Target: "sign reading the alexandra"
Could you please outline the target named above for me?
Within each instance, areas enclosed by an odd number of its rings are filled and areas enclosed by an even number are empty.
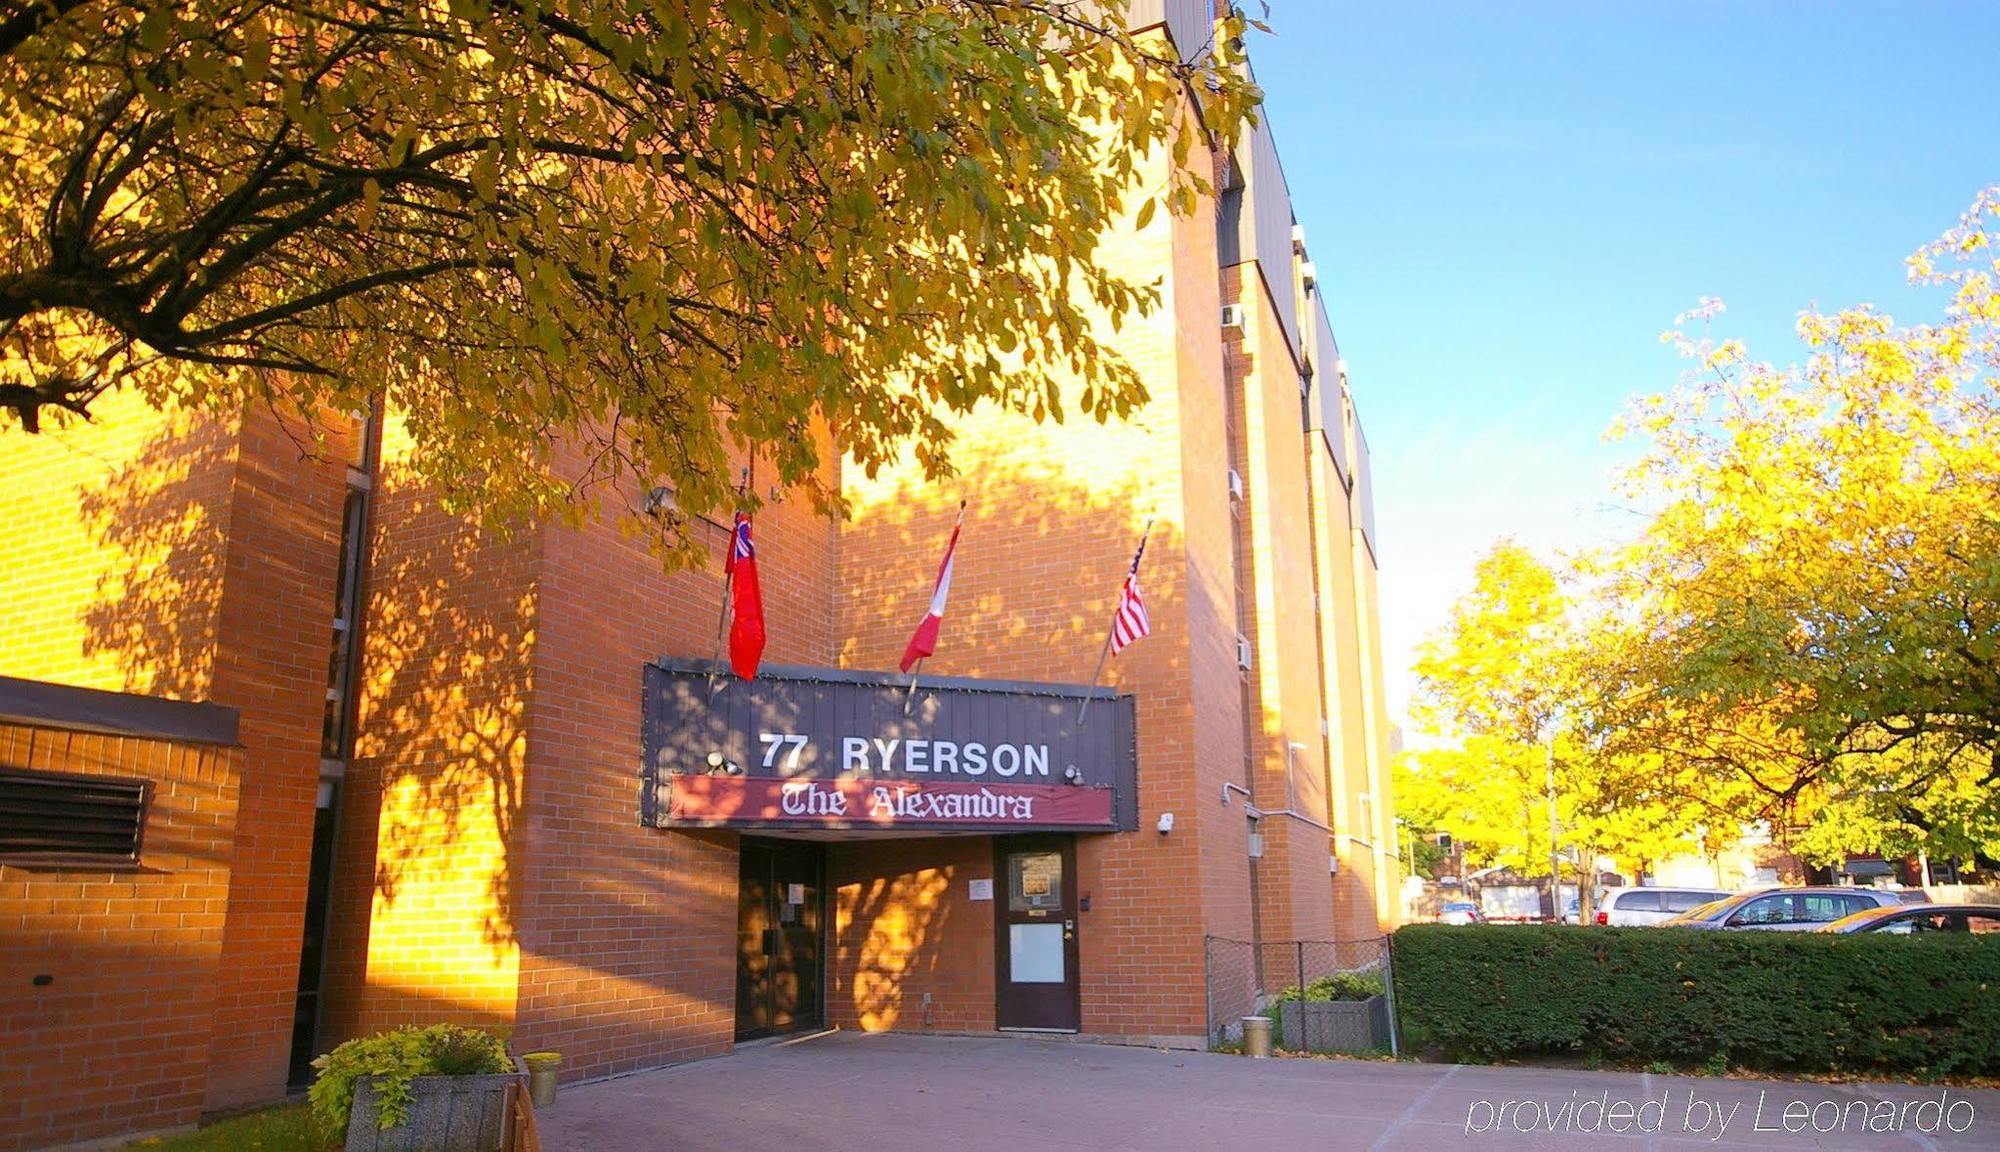
[[[670,776],[669,823],[719,827],[733,824],[900,827],[1111,827],[1114,820],[1111,789],[1060,785],[981,785],[962,782],[872,782],[856,779],[812,780],[696,775]]]
[[[1137,825],[1133,701],[1099,693],[1079,724],[1082,687],[957,679],[924,680],[911,697],[907,679],[824,669],[765,668],[753,682],[714,672],[707,664],[655,665],[645,668],[643,823],[661,826],[808,826],[937,830],[1128,829]]]

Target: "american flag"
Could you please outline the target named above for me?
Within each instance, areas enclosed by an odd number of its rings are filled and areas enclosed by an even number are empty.
[[[1121,590],[1111,629],[1111,651],[1114,656],[1125,647],[1150,633],[1150,624],[1146,608],[1137,580],[1138,569],[1145,547],[1144,536],[1133,559],[1131,568]]]

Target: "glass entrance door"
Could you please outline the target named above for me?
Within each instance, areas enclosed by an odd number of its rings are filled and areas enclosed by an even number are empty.
[[[1076,1031],[1080,1025],[1074,837],[1004,837],[996,840],[996,1008],[996,1025],[1001,1028]]]
[[[818,844],[744,837],[740,842],[736,1038],[742,1040],[820,1026],[823,1018],[821,994],[822,904],[822,851]]]

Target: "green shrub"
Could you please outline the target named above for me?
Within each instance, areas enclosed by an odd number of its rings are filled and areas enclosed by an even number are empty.
[[[475,1075],[501,1073],[514,1070],[503,1040],[489,1033],[449,1023],[422,1027],[406,1027],[349,1041],[313,1061],[318,1074],[308,1094],[314,1125],[332,1145],[344,1140],[358,1077],[377,1077],[379,1127],[386,1130],[408,1122],[412,1078],[429,1075]]]
[[[1302,989],[1296,985],[1288,987],[1273,998],[1273,1003],[1292,1001],[1320,1002],[1365,1000],[1384,993],[1383,981],[1379,974],[1359,972],[1341,972],[1312,980]]]
[[[1399,1017],[1408,1046],[1456,1057],[1594,1056],[1636,1065],[1659,1060],[1681,1067],[1716,1061],[1752,1069],[1890,1073],[1921,1076],[2000,1074],[2000,937],[1968,936],[1938,938],[1684,929],[1490,925],[1411,925],[1398,930],[1393,940],[1393,971]]]

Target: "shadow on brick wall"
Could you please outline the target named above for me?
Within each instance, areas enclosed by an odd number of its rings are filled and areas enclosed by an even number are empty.
[[[220,607],[227,552],[228,510],[233,454],[232,427],[213,419],[186,419],[169,432],[152,437],[133,460],[80,491],[78,507],[85,528],[104,552],[92,599],[81,611],[84,656],[112,659],[121,667],[124,690],[189,700],[207,699],[212,694]]]

